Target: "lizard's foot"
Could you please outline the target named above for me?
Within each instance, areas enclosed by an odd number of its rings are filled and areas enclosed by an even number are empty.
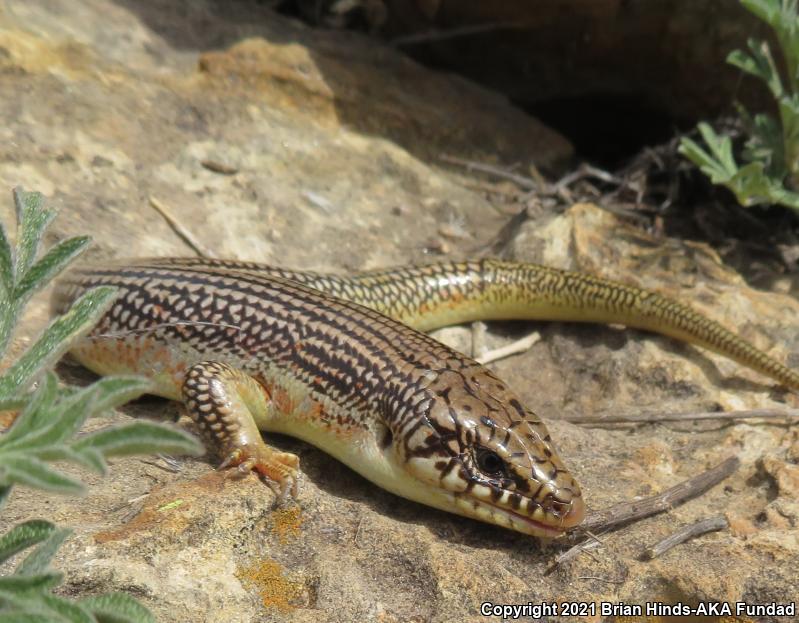
[[[279,505],[285,502],[289,495],[295,499],[298,493],[299,471],[299,458],[294,454],[275,450],[264,443],[259,444],[242,446],[231,451],[220,465],[220,470],[232,467],[237,467],[230,473],[234,477],[243,477],[254,471],[274,492],[278,497],[276,504]]]

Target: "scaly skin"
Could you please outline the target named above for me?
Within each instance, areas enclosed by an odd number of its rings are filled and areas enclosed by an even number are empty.
[[[258,431],[273,431],[299,437],[325,450],[380,486],[409,499],[535,536],[555,536],[580,523],[585,511],[580,489],[554,450],[544,424],[489,370],[406,325],[422,330],[480,318],[526,318],[620,323],[662,333],[712,349],[798,389],[799,376],[725,329],[686,306],[661,295],[593,277],[538,266],[489,260],[370,272],[348,278],[291,271],[250,263],[184,258],[137,259],[129,266],[81,268],[59,284],[53,301],[60,312],[85,289],[104,284],[120,288],[118,299],[90,336],[76,345],[72,354],[97,373],[138,373],[152,378],[158,395],[182,401],[224,464],[255,471],[285,493],[296,490],[297,457],[266,446]]]
[[[87,268],[74,272],[56,288],[55,307],[58,312],[82,292],[99,284],[119,287],[118,298],[90,336],[77,343],[71,351],[79,361],[99,374],[130,373],[146,375],[154,381],[153,393],[182,401],[225,466],[252,469],[286,493],[295,489],[298,458],[266,446],[257,431],[275,431],[304,439],[331,454],[383,488],[415,501],[533,535],[554,537],[583,520],[584,506],[580,489],[552,447],[550,437],[543,423],[491,372],[426,335],[380,313],[281,278],[219,269],[143,265],[120,268]]]
[[[151,261],[163,266],[214,267],[253,274],[270,275],[293,280],[337,297],[352,301],[379,311],[421,331],[428,331],[448,325],[478,320],[523,319],[620,324],[661,334],[711,350],[774,379],[787,388],[799,391],[799,375],[719,324],[682,303],[654,292],[589,275],[542,266],[487,259],[468,262],[456,262],[370,271],[350,276],[340,276],[288,270],[256,263],[198,258],[158,258]]]

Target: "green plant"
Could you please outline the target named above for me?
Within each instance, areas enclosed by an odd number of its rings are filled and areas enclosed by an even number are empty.
[[[768,87],[775,101],[779,115],[778,119],[764,112],[752,115],[741,105],[739,109],[748,138],[741,155],[746,164],[740,166],[734,158],[731,139],[727,136],[720,136],[706,123],[700,123],[698,128],[706,146],[707,151],[690,138],[682,138],[679,151],[695,164],[716,184],[724,185],[733,192],[741,205],[779,204],[799,212],[799,148],[799,18],[797,14],[797,0],[741,0],[743,6],[774,29],[783,57],[785,70],[781,75],[767,42],[748,39],[749,54],[738,49],[729,54],[727,62],[762,80]]]
[[[69,461],[104,474],[107,469],[106,457],[157,452],[198,453],[201,447],[192,436],[158,423],[138,422],[103,429],[84,435],[77,434],[87,418],[114,408],[148,390],[148,381],[137,377],[106,377],[82,389],[62,388],[50,368],[76,338],[90,330],[116,295],[114,288],[98,288],[82,295],[67,313],[54,319],[34,344],[0,375],[0,410],[21,410],[11,427],[0,435],[0,508],[15,484],[61,493],[82,493],[82,483],[47,464],[53,461]],[[155,621],[152,615],[130,596],[118,593],[69,600],[51,593],[63,578],[48,565],[70,531],[41,520],[20,523],[0,538],[0,565],[26,550],[30,550],[9,575],[0,575],[0,623],[134,623]],[[30,298],[88,246],[89,237],[77,237],[60,242],[37,259],[42,235],[56,213],[43,207],[42,195],[15,189],[14,196],[18,226],[16,247],[13,251],[5,231],[0,224],[0,360],[4,356],[23,307]],[[38,379],[38,387],[30,388]]]

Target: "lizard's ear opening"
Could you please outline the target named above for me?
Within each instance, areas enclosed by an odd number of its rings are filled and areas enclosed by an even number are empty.
[[[390,428],[386,426],[380,438],[380,446],[383,451],[387,450],[393,443],[394,437],[393,433]]]

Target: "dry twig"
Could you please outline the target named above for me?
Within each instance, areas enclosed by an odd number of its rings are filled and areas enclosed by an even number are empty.
[[[537,331],[527,336],[502,347],[485,352],[481,356],[476,358],[476,361],[484,365],[528,350],[534,344],[540,339],[540,335]]]
[[[225,175],[233,175],[238,172],[238,168],[214,160],[206,159],[199,162],[203,167],[213,172]]]
[[[578,576],[577,579],[580,580],[592,580],[604,582],[614,584],[623,584],[627,581],[626,573],[624,578],[617,579],[605,578],[598,576]]]
[[[723,480],[731,474],[738,468],[740,461],[735,457],[730,457],[718,465],[696,476],[677,484],[660,494],[639,500],[622,502],[607,509],[592,513],[579,528],[585,531],[606,531],[620,525],[642,519],[669,510],[679,504],[703,493]]]
[[[723,412],[693,412],[669,414],[657,413],[644,413],[621,415],[601,415],[564,417],[569,422],[587,425],[626,423],[646,423],[672,421],[719,420],[731,420],[751,418],[786,419],[799,419],[799,409],[773,409],[764,408],[758,409]]]
[[[522,210],[511,216],[490,242],[474,251],[483,251],[488,250],[492,255],[501,257],[508,246],[518,234],[522,227],[531,217],[531,212],[529,208]]]
[[[515,199],[519,197],[520,193],[518,189],[514,189],[498,187],[494,183],[488,182],[483,182],[475,180],[469,180],[461,182],[463,185],[474,190],[501,195]],[[513,214],[517,213],[519,208],[515,208]]]
[[[566,175],[557,181],[552,187],[556,190],[566,188],[578,181],[589,178],[600,179],[598,180],[617,185],[623,184],[623,180],[606,171],[585,163],[583,163],[574,171]]]
[[[154,197],[150,195],[149,202],[152,207],[160,213],[176,234],[194,250],[199,257],[212,258],[216,256],[205,247],[194,237],[192,233],[177,220],[166,207],[166,206]]]
[[[547,575],[551,573],[561,564],[575,558],[582,553],[586,553],[593,557],[591,550],[596,549],[604,545],[597,535],[587,531],[589,538],[573,546],[564,552],[557,556],[544,573]]]
[[[549,574],[561,564],[575,558],[580,554],[599,547],[602,543],[594,532],[600,530],[602,534],[626,524],[670,509],[685,501],[703,493],[720,482],[734,472],[741,462],[735,457],[730,457],[715,467],[680,483],[658,495],[649,497],[641,500],[622,502],[603,511],[599,511],[589,516],[584,523],[575,530],[585,533],[590,537],[575,545],[555,558],[545,573]]]
[[[533,178],[514,173],[504,168],[493,165],[487,164],[446,155],[441,155],[440,159],[446,162],[459,165],[466,168],[469,171],[477,171],[512,181],[526,190],[539,190],[539,186]]]
[[[692,538],[709,532],[721,530],[727,528],[729,524],[726,518],[722,515],[712,517],[702,520],[684,527],[676,532],[647,549],[644,553],[644,558],[651,560],[661,555],[670,549]]]
[[[150,465],[167,472],[178,473],[183,470],[183,464],[171,456],[160,454],[158,456],[159,461],[157,461],[146,459],[138,459],[143,463]]]
[[[476,358],[482,356],[487,352],[486,342],[487,326],[483,321],[475,321],[471,323],[471,357]]]
[[[406,35],[396,37],[389,42],[391,46],[405,46],[444,40],[500,30],[513,29],[520,30],[523,26],[514,22],[496,22],[494,23],[488,23],[472,25],[462,27],[443,30],[434,30]]]

